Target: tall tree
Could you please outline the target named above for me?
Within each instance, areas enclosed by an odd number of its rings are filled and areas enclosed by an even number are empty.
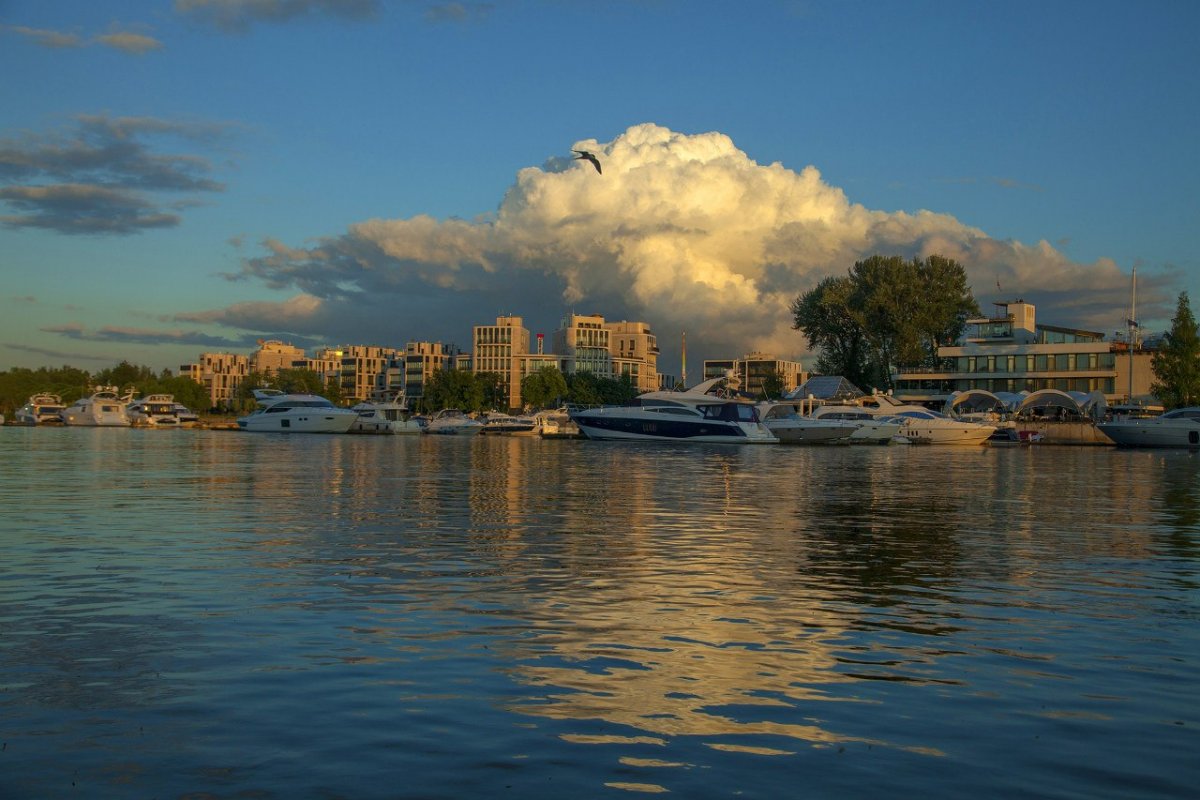
[[[1156,395],[1167,409],[1185,406],[1200,405],[1200,339],[1195,318],[1190,307],[1188,294],[1185,290],[1179,296],[1176,315],[1173,319],[1171,330],[1164,335],[1163,344],[1153,356],[1151,364],[1156,380],[1151,387],[1151,392]]]
[[[567,396],[568,390],[566,379],[558,368],[551,366],[544,366],[533,373],[524,377],[521,382],[521,395],[524,402],[534,408],[545,408],[557,405]]]
[[[935,364],[938,345],[952,341],[962,334],[966,319],[980,310],[966,282],[965,269],[954,260],[935,255],[922,260],[877,255],[856,263],[846,278],[826,277],[815,289],[797,298],[791,306],[795,329],[803,331],[811,347],[820,348],[816,368],[823,374],[840,374],[859,386],[887,388],[897,367]]]

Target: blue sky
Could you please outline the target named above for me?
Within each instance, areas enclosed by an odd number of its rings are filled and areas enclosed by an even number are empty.
[[[803,336],[790,330],[789,301],[869,254],[948,255],[964,263],[980,305],[1019,297],[1037,303],[1040,321],[1113,333],[1128,315],[1131,269],[1138,268],[1139,315],[1149,329],[1167,328],[1181,289],[1200,297],[1197,133],[1200,129],[1200,4],[1155,2],[574,2],[445,3],[360,0],[196,0],[119,2],[0,0],[0,368],[71,365],[94,370],[125,360],[172,370],[208,351],[250,352],[257,338],[280,338],[302,346],[443,341],[469,347],[471,327],[514,313],[548,337],[566,312],[651,322],[663,348],[661,371],[678,374],[678,340],[687,332],[690,362],[764,350],[786,357],[805,356]],[[597,152],[605,173],[570,158],[573,148]]]

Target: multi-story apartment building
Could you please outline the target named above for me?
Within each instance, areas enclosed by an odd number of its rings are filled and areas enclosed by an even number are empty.
[[[472,370],[476,373],[494,373],[499,375],[506,392],[509,408],[519,408],[521,404],[520,382],[521,376],[520,357],[530,354],[530,333],[523,325],[523,319],[518,316],[498,316],[495,325],[473,326]]]
[[[179,374],[205,386],[209,394],[209,408],[231,408],[234,396],[241,382],[250,371],[250,359],[245,355],[226,353],[202,353],[197,363],[181,365]]]
[[[763,391],[764,384],[770,376],[778,375],[782,384],[782,390],[785,394],[802,384],[807,378],[801,362],[778,358],[771,354],[753,352],[736,359],[727,359],[705,360],[703,364],[704,381],[733,373],[739,383],[741,393],[758,397]]]
[[[558,329],[555,333],[554,352],[561,357],[564,373],[569,374],[587,371],[604,378],[613,378],[612,354],[610,344],[612,334],[601,315],[582,315],[572,314],[563,318]]]
[[[342,363],[342,350],[338,348],[325,347],[318,350],[314,357],[301,359],[293,362],[292,368],[310,370],[316,373],[323,384],[327,384],[331,380],[335,381],[339,380]]]
[[[307,360],[306,352],[301,348],[276,340],[259,340],[259,349],[250,355],[250,370],[267,376],[274,375],[281,369],[296,369],[296,362],[303,362]]]
[[[423,397],[425,383],[436,370],[457,367],[457,358],[460,354],[456,347],[438,342],[408,342],[403,355],[403,386],[405,394],[410,400]]]
[[[656,337],[651,330],[649,324],[642,322],[619,321],[602,323],[610,333],[609,340],[610,352],[614,377],[627,374],[640,393],[659,390],[661,381],[657,366],[659,351]]]
[[[967,320],[965,335],[956,344],[937,348],[941,365],[938,369],[917,368],[901,369],[894,379],[894,394],[923,402],[943,400],[956,391],[980,389],[996,393],[1032,392],[1044,389],[1089,393],[1099,391],[1111,402],[1145,399],[1149,394],[1151,351],[1135,347],[1131,354],[1126,344],[1106,341],[1100,332],[1037,324],[1034,305],[1019,301],[996,304],[998,313],[993,316]]]
[[[405,367],[406,352],[394,349],[374,346],[348,345],[341,349],[339,384],[343,398],[347,400],[382,400],[393,396],[401,390]]]

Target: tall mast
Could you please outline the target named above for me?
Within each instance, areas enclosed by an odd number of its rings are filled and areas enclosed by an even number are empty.
[[[1129,361],[1128,370],[1129,374],[1128,381],[1128,402],[1132,405],[1133,401],[1134,367],[1134,357],[1133,353],[1135,344],[1136,331],[1138,327],[1136,305],[1136,266],[1132,266],[1132,275],[1131,304],[1129,317],[1127,321],[1129,327],[1128,346]]]

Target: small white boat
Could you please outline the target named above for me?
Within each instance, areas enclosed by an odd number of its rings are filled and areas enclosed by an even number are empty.
[[[350,428],[350,433],[397,434],[419,434],[422,429],[421,419],[411,416],[406,403],[401,400],[382,402],[363,402],[351,407],[359,416]]]
[[[60,412],[60,418],[67,426],[124,427],[131,425],[126,412],[127,398],[123,398],[118,395],[115,387],[96,387],[91,395],[81,398]]]
[[[16,412],[14,422],[19,425],[29,425],[62,424],[61,414],[65,407],[59,395],[48,393],[38,393],[31,396],[25,405]]]
[[[480,433],[484,435],[534,436],[538,434],[538,422],[536,418],[531,416],[515,416],[498,412],[492,412],[487,415],[483,428]]]
[[[272,389],[256,389],[252,391],[260,407],[251,414],[236,421],[240,429],[250,432],[321,433],[346,433],[359,416],[352,409],[335,407],[327,398],[309,394],[288,394]]]
[[[835,443],[850,438],[858,429],[858,424],[845,420],[823,419],[800,414],[798,403],[784,401],[759,403],[757,407],[762,424],[783,444],[804,444]]]
[[[126,412],[132,425],[138,427],[166,427],[177,428],[181,426],[181,422],[173,396],[169,394],[152,394],[134,401],[128,405]]]
[[[534,415],[537,423],[537,433],[544,438],[568,438],[575,439],[584,438],[580,429],[571,419],[569,413],[566,409],[543,410]]]
[[[874,408],[863,406],[885,420],[901,424],[899,435],[913,444],[953,445],[976,446],[981,445],[995,432],[996,426],[956,419],[918,405],[906,404],[888,395],[874,395],[864,403],[874,403]]]
[[[1117,445],[1123,447],[1200,448],[1200,407],[1183,407],[1166,412],[1159,416],[1149,417],[1131,417],[1126,419],[1097,423],[1096,427]]]
[[[573,411],[571,417],[588,439],[608,440],[672,441],[693,443],[776,444],[780,441],[760,422],[754,403],[710,394],[725,378],[715,378],[683,392],[659,391],[644,393],[637,398],[635,405],[611,406]]]
[[[484,423],[470,417],[458,409],[443,409],[435,414],[422,431],[427,434],[442,435],[473,436],[483,431]]]

